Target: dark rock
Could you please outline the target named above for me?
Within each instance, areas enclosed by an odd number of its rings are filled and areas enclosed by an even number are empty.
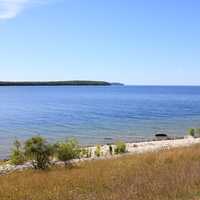
[[[155,134],[156,141],[157,140],[165,140],[169,139],[168,135],[163,133],[157,133],[159,134]]]

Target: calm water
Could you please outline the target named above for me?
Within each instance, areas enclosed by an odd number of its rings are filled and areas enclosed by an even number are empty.
[[[170,135],[184,135],[189,127],[200,127],[200,87],[147,87],[143,86],[109,87],[67,87],[0,87],[0,157],[9,151],[11,144],[15,138],[24,139],[33,135],[40,134],[53,140],[74,136],[83,144],[106,143],[105,138],[132,140],[137,136],[142,137],[150,137],[158,132],[166,133]]]

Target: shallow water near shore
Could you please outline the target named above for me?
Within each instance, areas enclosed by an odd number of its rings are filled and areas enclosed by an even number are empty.
[[[15,138],[23,140],[33,135],[39,134],[44,136],[53,141],[69,137],[74,137],[78,139],[81,144],[87,144],[106,143],[121,139],[127,141],[132,141],[138,138],[150,138],[156,133],[165,133],[169,135],[181,136],[186,135],[187,129],[191,127],[200,127],[200,87],[154,86],[110,86],[104,87],[98,86],[83,86],[79,87],[69,86],[46,87],[0,87],[0,157],[5,157],[8,153],[12,143]]]

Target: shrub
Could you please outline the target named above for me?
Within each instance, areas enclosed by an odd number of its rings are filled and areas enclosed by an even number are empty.
[[[189,135],[193,137],[195,136],[195,129],[194,128],[190,128],[189,131]]]
[[[14,149],[13,147],[12,152],[10,158],[11,163],[15,165],[23,164],[25,161],[25,157],[24,153],[22,149],[21,143],[17,140],[16,140],[13,145],[14,145]]]
[[[44,169],[48,168],[48,167],[50,163],[49,157],[53,155],[53,149],[52,145],[48,144],[46,140],[42,137],[40,136],[36,136],[29,139],[25,142],[25,155],[29,158],[33,160],[32,163],[35,169]]]
[[[91,157],[91,151],[87,148],[82,148],[80,152],[80,157],[84,157],[88,158]]]
[[[101,146],[99,145],[96,146],[95,155],[98,157],[100,157],[101,153]]]
[[[19,150],[13,150],[10,157],[10,162],[15,165],[19,165],[24,163],[25,161],[25,157],[23,152]]]
[[[20,150],[22,147],[21,142],[19,140],[15,140],[13,144],[13,145],[16,150]]]
[[[116,142],[115,146],[116,145],[115,149],[115,153],[118,154],[125,153],[126,151],[126,144],[124,142],[120,141]]]
[[[79,158],[80,154],[80,149],[77,141],[73,139],[69,139],[71,140],[67,140],[64,142],[58,143],[57,145],[57,149],[56,151],[58,159],[64,162],[66,167],[67,165],[67,161],[69,161],[76,158]]]

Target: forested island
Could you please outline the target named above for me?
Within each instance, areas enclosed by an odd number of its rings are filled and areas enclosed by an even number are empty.
[[[0,86],[110,86],[114,84],[108,82],[102,81],[90,81],[78,80],[74,80],[72,81],[21,81],[17,82],[9,81],[0,81]]]

